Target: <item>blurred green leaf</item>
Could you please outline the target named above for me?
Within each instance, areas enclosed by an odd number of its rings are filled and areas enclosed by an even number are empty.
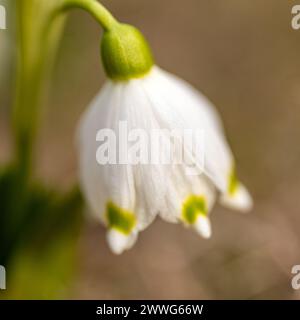
[[[38,183],[22,184],[17,168],[11,166],[1,171],[0,180],[0,263],[6,267],[9,284],[7,294],[27,298],[33,295],[38,298],[40,293],[46,297],[54,297],[56,293],[59,294],[60,288],[71,273],[75,246],[81,223],[82,200],[79,189],[76,187],[66,194],[61,194],[53,190],[49,190]],[[34,277],[42,277],[29,284]]]

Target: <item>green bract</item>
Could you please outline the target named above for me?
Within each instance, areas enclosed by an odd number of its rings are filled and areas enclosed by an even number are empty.
[[[132,26],[125,24],[116,23],[110,30],[106,30],[104,33],[101,45],[102,60],[108,77],[114,80],[128,80],[134,78],[138,78],[143,76],[149,72],[154,63],[151,51],[147,42],[142,34],[139,30]]]

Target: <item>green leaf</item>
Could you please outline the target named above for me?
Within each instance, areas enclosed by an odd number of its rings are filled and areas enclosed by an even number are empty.
[[[34,298],[57,298],[62,295],[66,288],[74,267],[74,259],[77,240],[82,222],[82,199],[79,189],[75,187],[65,195],[44,187],[38,182],[23,184],[17,168],[12,166],[0,171],[0,264],[7,268],[8,289],[5,293],[1,292],[4,297]]]

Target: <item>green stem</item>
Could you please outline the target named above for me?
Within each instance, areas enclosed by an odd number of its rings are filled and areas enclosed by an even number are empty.
[[[13,111],[13,126],[15,137],[15,146],[16,150],[15,159],[17,167],[22,175],[25,179],[30,176],[32,161],[32,151],[38,123],[38,117],[46,83],[48,79],[47,75],[51,68],[56,49],[62,30],[62,21],[58,21],[54,25],[48,26],[46,21],[49,17],[49,13],[54,8],[46,6],[44,0],[38,2],[35,0],[21,0],[16,4],[18,25],[17,30],[17,65],[16,70],[15,97]]]
[[[38,121],[44,88],[48,79],[47,75],[51,69],[62,28],[57,18],[62,16],[61,13],[73,8],[79,8],[88,12],[97,20],[104,30],[109,30],[118,23],[115,19],[105,7],[95,0],[50,0],[21,0],[17,3],[19,24],[18,31],[18,46],[19,44],[16,83],[16,95],[13,113],[13,121],[16,143],[16,158],[17,166],[24,177],[29,177],[32,166],[32,152],[38,125]]]
[[[117,24],[117,21],[107,9],[101,4],[98,1],[94,0],[65,0],[61,7],[61,10],[66,11],[64,10],[75,8],[80,8],[90,13],[100,24],[105,31],[110,30],[113,26]]]

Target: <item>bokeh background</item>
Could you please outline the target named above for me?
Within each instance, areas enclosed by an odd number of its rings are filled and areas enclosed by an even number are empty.
[[[254,211],[246,215],[228,211],[217,205],[212,214],[213,237],[207,241],[181,226],[168,224],[158,219],[142,234],[133,249],[120,256],[113,256],[105,243],[105,229],[86,217],[78,243],[78,253],[73,267],[75,273],[65,297],[76,299],[298,299],[300,294],[291,287],[291,266],[300,263],[300,100],[300,32],[291,28],[291,7],[299,1],[273,0],[209,0],[151,0],[108,0],[103,2],[120,20],[130,23],[141,29],[151,44],[157,63],[162,67],[186,79],[205,94],[214,102],[222,116],[228,137],[237,160],[239,175],[252,193],[255,203]],[[106,80],[99,55],[100,28],[87,13],[76,10],[70,14],[60,45],[52,78],[52,84],[43,114],[43,121],[39,131],[35,167],[36,174],[47,184],[65,189],[77,180],[77,164],[74,136],[79,116]],[[13,96],[15,43],[9,29],[0,33],[0,159],[2,163],[11,157],[12,145],[9,121]],[[13,22],[8,25],[13,29]]]

